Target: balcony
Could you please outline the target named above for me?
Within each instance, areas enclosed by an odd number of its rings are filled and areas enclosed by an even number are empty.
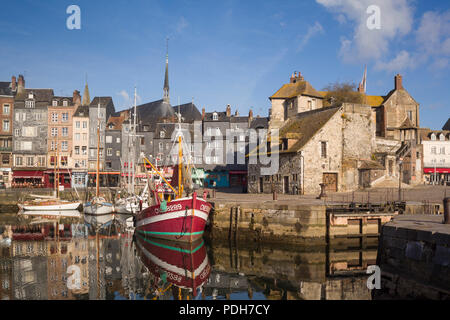
[[[12,146],[10,147],[0,147],[0,152],[12,152]]]

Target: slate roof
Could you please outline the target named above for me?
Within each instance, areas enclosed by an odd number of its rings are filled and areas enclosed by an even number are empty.
[[[444,126],[443,126],[442,130],[450,130],[450,117]]]
[[[122,125],[125,119],[125,117],[123,116],[110,116],[107,122],[106,126],[106,130],[120,130],[122,129]],[[112,128],[109,127],[112,125]]]
[[[76,117],[89,117],[89,106],[79,106],[75,112],[73,116]]]
[[[183,120],[182,121],[184,122],[191,123],[195,121],[201,121],[202,116],[201,114],[195,105],[196,104],[190,103],[174,106],[172,108],[174,112],[174,113],[178,113],[178,107],[180,107],[180,112],[182,116]]]
[[[36,102],[45,102],[49,103],[46,105],[49,105],[54,96],[54,94],[53,89],[35,89],[27,88],[22,92],[17,94],[15,98],[16,101],[24,101],[28,99],[28,94],[32,92],[34,94],[34,98]]]
[[[11,96],[13,95],[13,92],[11,91],[10,82],[0,82],[0,95]]]
[[[101,107],[102,105],[106,105],[113,102],[112,99],[112,97],[108,96],[104,97],[95,97],[90,104],[91,107],[97,107],[100,102]]]
[[[250,128],[256,129],[257,128],[261,128],[268,129],[269,119],[268,117],[254,117],[250,125]]]
[[[300,95],[303,95],[315,97],[323,99],[323,95],[318,91],[312,87],[310,83],[306,81],[296,81],[298,82],[285,84],[275,93],[268,99],[286,99],[296,97]]]
[[[229,122],[231,118],[226,115],[226,112],[218,112],[214,111],[216,112],[210,112],[205,113],[204,121],[209,122],[209,121],[214,122]],[[214,113],[216,113],[218,117],[218,120],[213,120],[213,117]]]

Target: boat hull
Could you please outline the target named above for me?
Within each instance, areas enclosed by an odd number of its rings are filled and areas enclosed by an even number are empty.
[[[79,202],[74,202],[72,203],[51,204],[45,205],[46,204],[39,205],[35,205],[21,204],[20,203],[19,208],[25,211],[56,211],[71,210],[75,210],[79,207],[81,203]]]
[[[84,204],[83,209],[84,213],[90,215],[105,215],[110,214],[114,212],[114,207],[112,204],[108,203],[93,203],[89,202]]]
[[[189,291],[194,292],[208,280],[211,269],[203,240],[201,239],[191,243],[186,243],[170,241],[154,238],[148,238],[138,235],[136,243],[140,257],[144,264],[155,277],[159,278],[165,272],[167,281],[180,288],[189,289]]]
[[[176,199],[167,203],[167,209],[163,213],[159,205],[155,205],[141,211],[136,218],[136,230],[137,234],[146,237],[153,237],[168,240],[175,241],[192,242],[198,240],[202,237],[209,214],[212,207],[210,203],[195,196],[192,197]]]

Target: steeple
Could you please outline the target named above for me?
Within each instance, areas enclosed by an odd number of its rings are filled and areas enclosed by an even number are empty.
[[[82,105],[85,106],[91,105],[90,104],[90,98],[88,85],[87,80],[87,74],[86,77],[86,83],[83,95]]]
[[[170,103],[169,91],[169,87],[168,68],[168,41],[169,39],[167,37],[166,42],[166,63],[165,76],[163,92],[163,100],[168,103]]]

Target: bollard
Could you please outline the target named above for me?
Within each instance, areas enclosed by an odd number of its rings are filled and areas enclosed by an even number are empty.
[[[273,200],[276,201],[277,199],[277,195],[276,191],[273,191]]]
[[[450,224],[450,198],[445,198],[443,202],[444,208],[444,224]]]

